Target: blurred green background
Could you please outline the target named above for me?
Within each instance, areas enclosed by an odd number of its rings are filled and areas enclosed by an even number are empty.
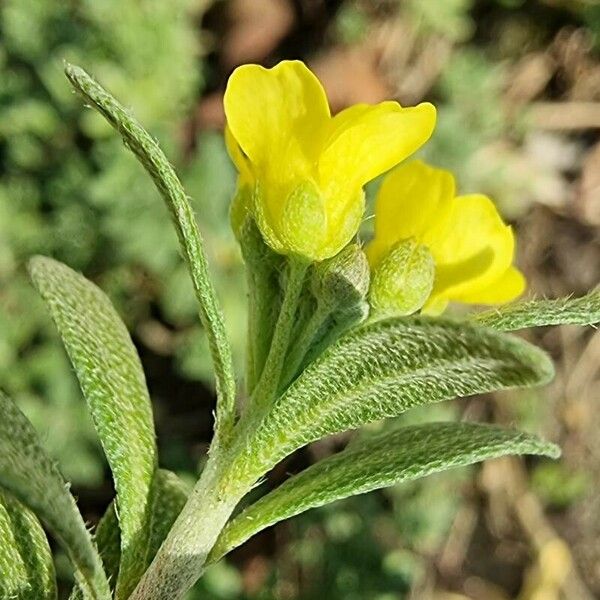
[[[199,218],[238,364],[243,365],[245,293],[241,259],[226,218],[236,177],[223,146],[222,93],[228,74],[244,61],[271,65],[284,58],[303,58],[323,80],[335,112],[352,103],[397,98],[403,105],[432,100],[439,109],[438,129],[423,154],[430,162],[456,171],[461,191],[489,193],[519,232],[519,264],[530,280],[530,296],[582,293],[598,283],[600,274],[600,4],[594,0],[135,0],[4,0],[0,4],[0,384],[28,414],[73,485],[84,514],[94,523],[113,496],[109,474],[68,360],[49,319],[26,276],[24,264],[33,253],[48,254],[83,272],[109,294],[131,331],[145,367],[153,400],[163,466],[193,478],[211,437],[213,400],[211,372],[205,339],[197,321],[195,301],[165,209],[144,172],[101,118],[81,104],[61,73],[64,59],[84,66],[133,111],[158,140],[180,172]],[[566,328],[528,333],[557,360],[557,381],[545,390],[470,399],[409,415],[405,420],[478,419],[517,425],[559,441],[566,452],[559,463],[500,461],[335,504],[267,530],[210,571],[191,597],[213,599],[492,599],[548,600],[600,598],[599,390],[600,338],[593,332]],[[295,454],[264,483],[270,487],[346,442],[344,435]],[[60,571],[65,591],[68,587],[68,569],[62,557]]]

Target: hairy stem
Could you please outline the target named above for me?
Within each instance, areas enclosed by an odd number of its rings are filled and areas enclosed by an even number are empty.
[[[150,566],[131,595],[129,600],[178,600],[192,587],[202,574],[208,556],[217,538],[239,501],[249,490],[249,485],[237,485],[233,487],[225,482],[227,467],[225,462],[214,458],[217,455],[212,455],[187,502]]]
[[[253,234],[252,245],[246,241],[242,246],[246,267],[248,291],[248,330],[247,351],[246,390],[249,396],[254,391],[264,367],[268,355],[281,302],[279,280],[280,257],[275,257],[265,246],[259,231],[254,228]]]
[[[278,291],[272,281],[272,273],[266,269],[252,269],[247,266],[247,275],[249,295],[248,304],[248,351],[246,381],[247,394],[251,395],[257,385],[259,377],[264,368],[273,334],[275,320],[277,316],[278,298]]]
[[[286,355],[290,344],[290,340],[307,270],[310,263],[296,259],[290,258],[289,263],[289,271],[280,311],[275,328],[269,353],[262,373],[253,395],[254,402],[261,406],[268,406],[277,392]]]
[[[330,308],[317,303],[316,309],[306,323],[298,340],[293,343],[286,359],[281,380],[281,388],[285,388],[291,381],[298,370],[321,328],[322,328],[331,313]]]
[[[73,86],[120,134],[128,148],[132,151],[149,174],[166,203],[176,228],[182,253],[186,261],[200,307],[200,317],[208,338],[216,376],[218,400],[217,405],[217,435],[219,439],[226,437],[232,430],[235,418],[235,380],[230,346],[226,336],[223,317],[210,276],[202,239],[187,195],[173,168],[156,142],[132,116],[105,90],[81,68],[67,64],[65,68],[66,75]]]
[[[304,355],[299,367],[309,363],[321,354],[348,330],[362,321],[365,314],[358,306],[356,310],[332,316],[326,332],[316,343],[308,348],[308,352]]]

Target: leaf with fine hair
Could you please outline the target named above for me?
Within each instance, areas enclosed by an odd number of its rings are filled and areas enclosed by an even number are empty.
[[[190,490],[188,486],[173,472],[159,468],[154,479],[151,491],[150,526],[146,549],[142,563],[142,571],[148,567],[187,500]],[[120,539],[119,524],[113,503],[112,502],[98,524],[94,537],[97,546],[110,582],[116,581],[119,569],[120,555]],[[71,593],[70,600],[81,600],[83,597],[79,588],[75,587]]]
[[[468,395],[521,386],[539,385],[550,380],[554,373],[552,363],[544,352],[521,339],[472,325],[442,318],[413,317],[409,318],[393,318],[367,323],[346,335],[314,361],[274,404],[254,433],[244,444],[242,456],[232,471],[232,480],[259,477],[292,451],[327,435],[356,428],[363,424],[398,415],[412,407]]]
[[[117,580],[121,555],[121,542],[118,519],[115,510],[114,502],[112,502],[98,523],[93,537],[104,566],[104,569],[109,581],[111,587],[111,591],[114,592],[114,587]],[[68,600],[83,600],[84,596],[80,588],[75,583]]]
[[[116,596],[126,598],[143,572],[141,566],[148,535],[148,516],[149,494],[157,463],[157,453],[151,405],[140,360],[126,328],[107,297],[98,287],[63,264],[45,257],[35,257],[30,261],[29,270],[34,284],[47,304],[74,367],[114,477],[121,534],[122,552]]]
[[[190,274],[200,309],[200,317],[208,339],[215,370],[218,397],[216,426],[218,436],[227,438],[234,424],[236,390],[231,350],[225,331],[223,315],[218,303],[216,293],[209,275],[208,264],[201,237],[192,208],[184,189],[174,170],[155,140],[119,102],[79,67],[67,64],[65,68],[65,74],[77,92],[99,112],[122,137],[126,145],[135,155],[151,177],[170,211],[177,233],[181,250]]]
[[[59,472],[55,464],[45,452],[32,425],[14,403],[0,392],[0,488],[4,488],[23,504],[36,514],[65,548],[69,557],[75,568],[75,576],[78,584],[85,592],[85,597],[94,600],[107,600],[111,597],[108,583],[100,557],[93,543],[66,483]]]
[[[534,436],[489,425],[462,423],[432,423],[399,429],[358,441],[345,450],[322,461],[293,477],[246,509],[230,522],[222,532],[208,560],[214,562],[266,527],[315,507],[354,495],[360,494],[456,467],[468,465],[488,459],[511,454],[533,454],[557,458],[560,454],[559,448]]]
[[[99,521],[94,533],[94,539],[103,562],[106,574],[113,589],[117,581],[121,557],[121,537],[119,527],[119,523],[113,500]]]
[[[502,331],[513,331],[530,327],[569,324],[578,325],[590,325],[600,322],[600,290],[594,290],[583,296],[576,298],[569,297],[554,299],[537,300],[511,303],[501,307],[474,314],[471,319],[481,325]]]
[[[44,531],[35,515],[22,504],[8,493],[0,491],[0,598],[17,598],[21,600],[55,600],[57,596],[56,579],[51,551]]]

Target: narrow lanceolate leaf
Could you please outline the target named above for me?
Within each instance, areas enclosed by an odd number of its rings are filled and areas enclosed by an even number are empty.
[[[211,554],[212,563],[266,527],[312,508],[327,504],[339,499],[425,476],[429,474],[509,454],[526,454],[543,455],[555,458],[561,453],[558,447],[527,434],[486,425],[463,423],[434,423],[399,429],[357,442],[344,451],[322,461],[293,477],[241,513],[224,529]]]
[[[159,469],[154,479],[151,494],[149,525],[149,532],[145,551],[141,560],[141,565],[143,572],[149,566],[159,548],[187,500],[190,490],[186,484],[175,474],[167,470]],[[120,560],[120,536],[118,519],[112,502],[105,514],[99,522],[95,532],[94,538],[103,562],[105,570],[112,585],[117,580]],[[70,600],[79,600],[83,598],[79,589],[75,588],[71,594]]]
[[[200,308],[200,317],[207,334],[216,375],[218,397],[217,412],[217,434],[226,436],[233,425],[235,414],[235,383],[231,350],[225,331],[223,315],[218,303],[215,290],[209,275],[208,266],[201,236],[190,204],[184,189],[175,172],[157,143],[131,115],[105,90],[82,69],[68,64],[65,69],[66,76],[74,87],[118,132],[149,174],[166,203],[176,228],[182,253],[189,269]]]
[[[150,488],[157,463],[155,438],[151,406],[140,361],[127,330],[109,300],[99,288],[63,264],[48,258],[36,257],[30,263],[30,274],[35,285],[46,302],[62,338],[77,375],[114,477],[121,533],[122,559],[119,576],[118,596],[126,597],[141,574],[140,567],[148,531],[146,524]]]
[[[600,322],[600,291],[596,290],[578,298],[563,298],[534,301],[517,302],[495,309],[489,310],[475,314],[471,319],[482,325],[503,331],[512,331],[531,327],[566,324],[581,325],[590,325]]]
[[[9,398],[0,393],[0,487],[5,489],[37,515],[46,525],[57,539],[65,548],[75,568],[75,573],[78,584],[84,591],[85,598],[96,600],[107,600],[111,597],[108,582],[102,567],[101,559],[93,543],[66,483],[54,463],[43,449],[32,425]]]
[[[234,478],[259,476],[297,448],[330,434],[356,428],[362,424],[397,415],[415,406],[473,394],[514,387],[536,385],[547,382],[553,375],[553,364],[542,351],[520,339],[475,326],[446,319],[415,317],[411,318],[394,318],[368,323],[349,333],[311,364],[275,403],[245,447],[243,457],[234,470]]]
[[[104,566],[105,572],[108,578],[112,593],[118,577],[121,554],[121,540],[118,519],[115,510],[114,502],[112,502],[98,523],[93,537]],[[84,598],[82,591],[76,584],[72,590],[68,600],[83,600]]]
[[[16,499],[7,493],[0,491],[0,599],[37,600],[54,600],[57,596],[56,581],[50,548],[44,531],[35,515]]]
[[[94,535],[95,542],[103,562],[105,571],[108,577],[112,588],[114,589],[118,576],[121,557],[121,537],[119,527],[119,523],[116,512],[114,502],[111,502],[107,510],[98,523]]]

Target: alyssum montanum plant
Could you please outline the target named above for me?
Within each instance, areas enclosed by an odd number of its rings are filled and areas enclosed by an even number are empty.
[[[139,359],[126,329],[106,296],[85,278],[50,258],[36,257],[30,261],[30,277],[46,303],[69,354],[114,477],[116,496],[91,536],[66,483],[29,422],[10,399],[0,393],[0,597],[43,600],[57,597],[54,566],[41,521],[68,553],[76,577],[71,599],[174,600],[183,596],[212,563],[265,527],[319,505],[439,471],[507,454],[559,455],[558,447],[523,433],[475,423],[440,423],[383,429],[384,433],[359,436],[347,449],[318,462],[234,515],[235,508],[269,470],[294,451],[325,436],[398,415],[415,406],[495,390],[544,384],[551,379],[554,367],[545,353],[506,331],[559,323],[588,324],[600,321],[600,295],[595,291],[581,298],[519,302],[458,319],[441,316],[449,302],[499,305],[515,299],[524,290],[524,276],[513,266],[514,238],[489,199],[481,195],[455,196],[455,181],[449,173],[407,158],[429,139],[435,125],[435,109],[428,103],[405,109],[395,102],[353,106],[332,117],[324,91],[316,77],[301,62],[283,62],[271,69],[246,64],[232,74],[225,93],[226,143],[240,176],[230,218],[246,264],[248,295],[247,364],[243,389],[237,390],[228,341],[197,225],[182,185],[155,141],[118,102],[79,67],[66,66],[66,76],[77,91],[113,125],[154,181],[171,214],[195,290],[214,365],[217,387],[215,434],[203,474],[191,490],[174,474],[159,468],[150,401]],[[388,170],[376,200],[374,238],[364,249],[356,236],[365,211],[363,185]]]

